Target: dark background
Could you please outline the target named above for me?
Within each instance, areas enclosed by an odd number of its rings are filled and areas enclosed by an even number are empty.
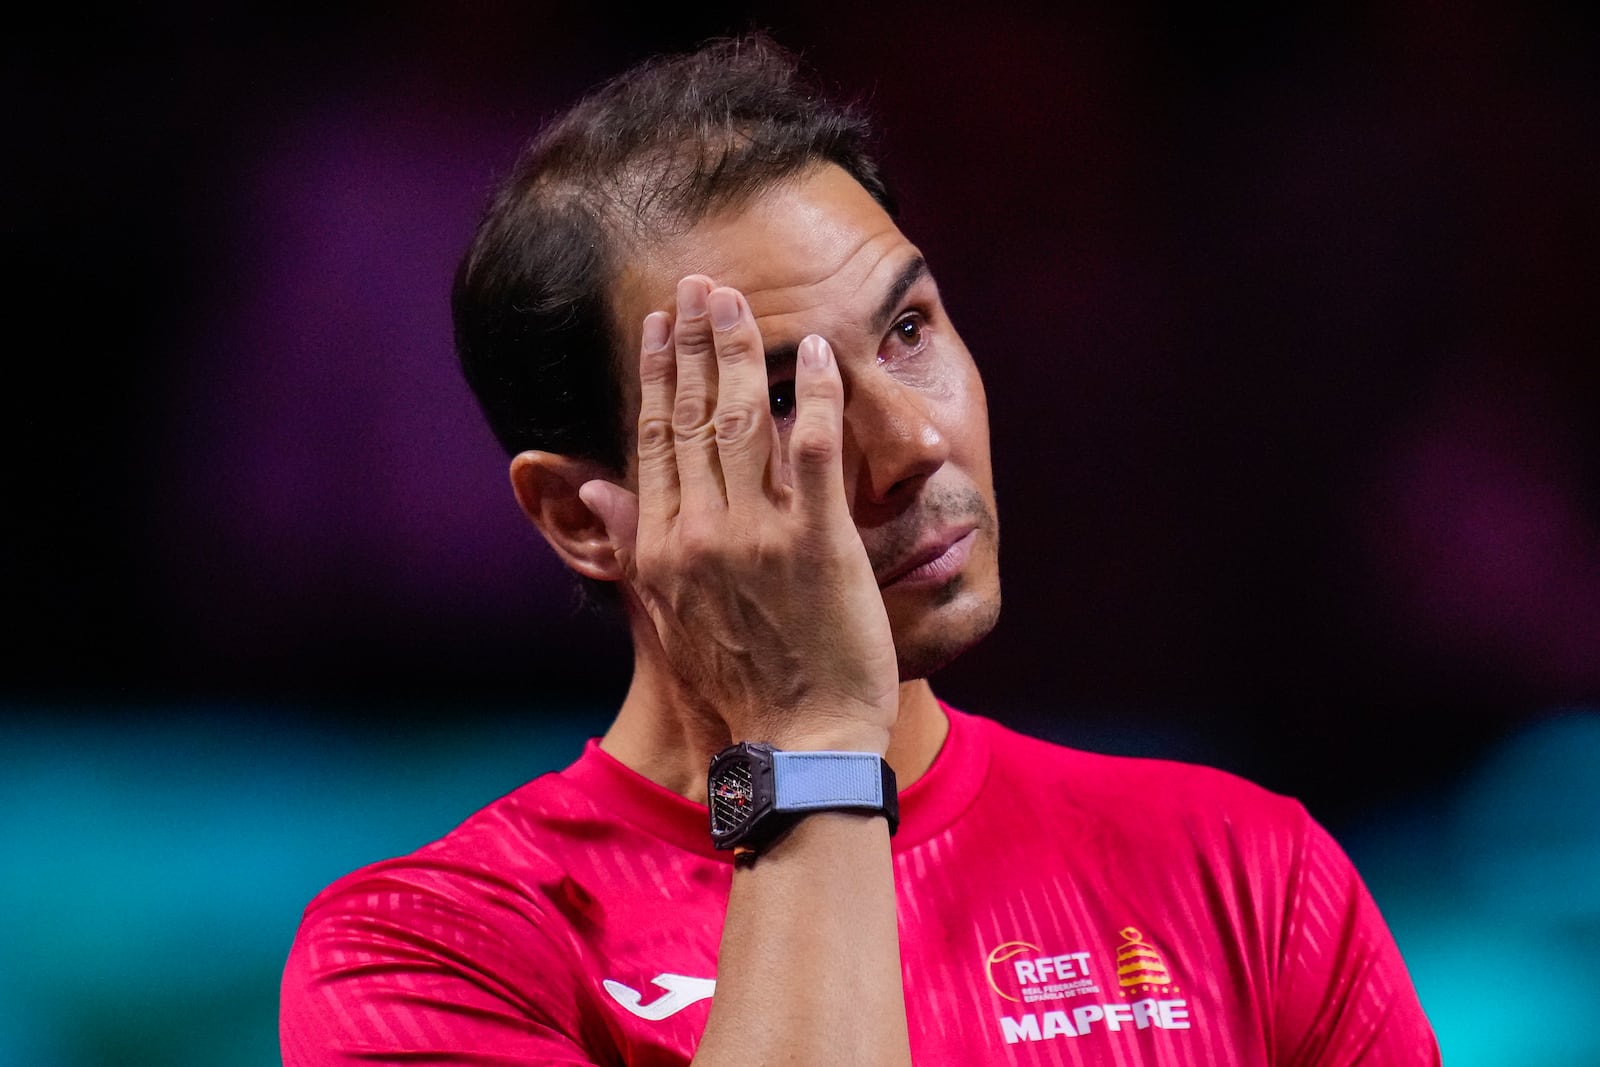
[[[451,729],[482,737],[578,719],[597,728],[627,685],[627,650],[615,625],[574,611],[569,583],[515,508],[499,454],[454,369],[445,294],[484,192],[542,118],[632,59],[728,30],[766,26],[879,115],[906,230],[927,254],[990,391],[1006,605],[992,638],[935,680],[955,704],[1082,746],[1204,759],[1300,797],[1339,834],[1444,797],[1518,732],[1600,702],[1600,129],[1596,15],[1576,5],[1300,7],[874,5],[827,3],[657,7],[484,3],[361,5],[310,15],[166,5],[154,11],[31,9],[7,35],[7,239],[11,308],[0,564],[11,624],[0,648],[0,712],[106,751],[176,723],[249,741],[331,730],[392,739],[419,762]]]
[[[444,295],[482,192],[540,118],[626,61],[727,29],[768,25],[880,114],[909,232],[929,254],[988,383],[1005,542],[1006,612],[992,639],[939,680],[947,696],[1002,718],[1119,720],[1221,740],[1230,759],[1331,811],[1450,773],[1518,720],[1600,692],[1600,332],[1597,327],[1600,154],[1594,15],[1541,6],[1384,5],[1365,11],[1128,7],[1116,14],[821,3],[622,13],[603,5],[409,4],[300,16],[185,10],[45,14],[10,36],[12,332],[3,553],[13,626],[2,651],[7,689],[50,699],[241,697],[431,714],[569,698],[609,705],[627,668],[615,630],[573,613],[564,580],[514,509],[500,457],[454,373]]]

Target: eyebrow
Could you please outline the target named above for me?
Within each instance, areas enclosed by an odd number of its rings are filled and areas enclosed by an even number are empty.
[[[930,276],[930,270],[924,256],[918,255],[907,261],[888,288],[874,313],[872,334],[881,334],[887,327],[907,294],[918,282]],[[775,346],[767,350],[765,361],[768,373],[792,367],[797,359],[797,344]]]
[[[929,275],[930,271],[924,257],[917,255],[906,263],[887,291],[875,314],[875,328],[872,333],[883,333],[908,292],[921,280]]]

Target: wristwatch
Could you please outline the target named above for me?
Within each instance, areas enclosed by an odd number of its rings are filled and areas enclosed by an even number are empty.
[[[711,835],[716,848],[747,854],[764,848],[807,813],[842,809],[886,816],[892,836],[898,825],[897,783],[891,766],[877,753],[833,751],[785,751],[757,742],[740,742],[721,751],[711,761],[708,777],[708,800]]]

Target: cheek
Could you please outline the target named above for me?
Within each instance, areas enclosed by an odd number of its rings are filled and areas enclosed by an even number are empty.
[[[970,362],[941,401],[943,415],[944,431],[950,440],[952,450],[962,456],[967,463],[976,465],[987,471],[989,464],[989,431],[986,393],[980,376],[975,366]]]

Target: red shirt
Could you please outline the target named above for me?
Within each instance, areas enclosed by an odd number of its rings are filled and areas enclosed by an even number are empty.
[[[1439,1065],[1439,1050],[1391,935],[1346,854],[1298,803],[1215,769],[1168,761],[1098,755],[1042,742],[948,707],[952,730],[932,768],[900,794],[902,821],[893,842],[904,987],[914,1061],[920,1064],[1106,1064],[1121,1067]],[[538,778],[481,810],[445,837],[404,858],[379,862],[336,881],[309,904],[289,957],[282,985],[281,1038],[285,1067],[386,1063],[679,1065],[688,1063],[707,1018],[731,873],[731,857],[710,847],[706,809],[633,773],[591,743],[572,767]]]

